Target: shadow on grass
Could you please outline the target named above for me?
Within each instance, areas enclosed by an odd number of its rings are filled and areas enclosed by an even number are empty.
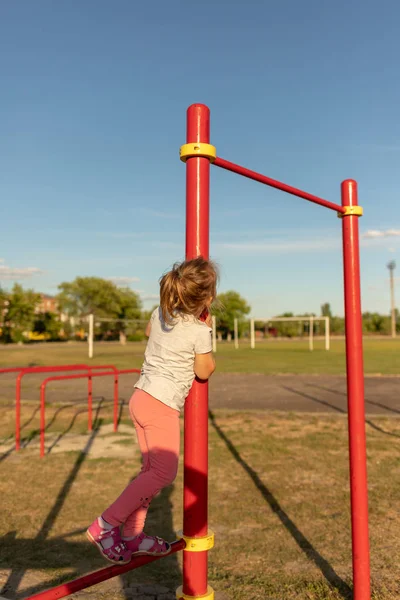
[[[387,411],[392,412],[396,414],[400,414],[400,410],[389,406],[380,402],[365,399],[365,403],[379,407],[384,409]],[[347,393],[337,390],[322,386],[314,384],[308,384],[309,386],[320,390],[339,395],[343,397],[347,398]]]
[[[76,420],[79,415],[87,413],[87,407],[76,410],[68,426],[62,431],[46,452],[49,453],[62,439],[72,428]],[[27,434],[21,437],[21,448],[26,449],[40,434],[40,429],[33,429]],[[76,403],[71,404],[67,404],[60,407],[55,411],[50,420],[46,425],[45,429],[46,433],[50,429],[57,419],[61,412],[76,405]],[[0,456],[0,463],[15,451],[15,445],[14,445]],[[97,403],[96,412],[97,415],[107,401],[104,397],[101,397]],[[29,424],[33,419],[36,413],[41,409],[39,405],[29,419],[21,428],[21,430]],[[10,436],[6,439],[9,439],[13,436]]]
[[[119,401],[119,405],[117,421],[117,425],[119,426],[121,422],[123,414],[123,412],[125,407],[130,403],[123,398],[121,399],[120,397]]]
[[[36,564],[36,568],[45,568],[49,566],[48,561],[48,555],[53,556],[58,567],[66,566],[64,558],[60,561],[60,558],[64,556],[62,552],[62,543],[60,547],[60,540],[46,540],[56,519],[59,514],[66,499],[73,483],[99,431],[101,421],[96,421],[93,431],[83,451],[79,453],[76,461],[71,471],[59,493],[54,503],[35,538],[30,540],[16,539],[16,532],[10,532],[2,539],[1,543],[3,550],[9,551],[9,555],[19,563],[17,567],[13,568],[0,593],[18,597],[22,597],[16,594],[27,569],[35,568],[35,561],[38,560],[41,567]],[[2,564],[2,567],[10,568],[10,564]],[[34,590],[29,590],[30,594]],[[43,560],[44,555],[47,558]]]
[[[96,568],[100,568],[108,565],[87,541],[71,541],[67,539],[85,532],[86,528],[74,530],[62,536],[49,539],[50,532],[61,511],[71,489],[100,429],[102,421],[98,418],[100,403],[95,414],[93,430],[85,447],[79,454],[54,503],[35,538],[31,539],[16,538],[18,532],[12,531],[0,539],[1,556],[0,568],[12,569],[8,579],[0,591],[0,595],[18,600],[74,579]],[[162,536],[169,541],[175,539],[173,524],[171,496],[173,485],[161,490],[161,494],[152,501],[147,522]],[[165,581],[170,581],[172,585],[180,580],[180,568],[176,554],[164,557],[155,567],[151,565],[142,568],[145,577],[151,578],[151,569],[160,571]],[[33,585],[19,592],[21,581],[28,570],[36,570],[65,569],[73,569],[68,574],[54,577],[45,583]],[[140,590],[140,577],[133,571],[121,576],[122,588],[137,586]],[[124,594],[126,598],[131,597],[132,592]]]
[[[87,413],[87,408],[76,411],[71,420],[71,421],[65,430],[58,435],[58,436],[49,447],[46,453],[50,453],[51,451],[62,439],[72,428],[77,418],[80,414]],[[96,412],[95,423],[97,419],[98,421],[98,416],[103,404],[105,400],[103,396],[98,403],[96,408]],[[48,430],[55,420],[56,414],[60,412],[60,408],[53,416],[53,418],[46,427],[46,430]],[[70,407],[72,405],[66,405]]]
[[[342,414],[347,414],[347,410],[336,406],[325,400],[320,399],[293,388],[286,386],[280,386],[284,389],[314,402],[328,407]],[[372,421],[366,417],[365,421],[368,425],[377,431],[385,435],[393,437],[400,438],[400,435],[395,433],[389,432],[377,425]],[[348,395],[344,394],[346,397]]]
[[[318,567],[323,575],[330,585],[336,589],[344,599],[349,600],[352,598],[352,591],[348,584],[343,580],[340,577],[329,563],[313,546],[283,509],[278,501],[273,494],[261,480],[258,475],[246,462],[233,444],[217,423],[213,412],[209,410],[209,418],[212,425],[218,435],[223,441],[237,462],[251,478],[254,484],[268,504],[270,508],[279,519],[302,551],[307,557],[311,561]]]

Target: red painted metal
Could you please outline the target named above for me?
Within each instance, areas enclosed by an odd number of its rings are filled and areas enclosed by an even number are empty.
[[[25,600],[55,600],[66,597],[72,594],[117,576],[121,575],[137,568],[165,557],[165,556],[142,556],[134,557],[128,564],[122,565],[113,565],[83,576],[69,582],[31,596],[25,598]],[[168,556],[184,549],[186,544],[182,539],[171,544],[171,551]]]
[[[26,374],[58,372],[63,372],[87,370],[90,374],[91,370],[106,369],[111,369],[114,373],[118,369],[113,365],[95,365],[75,364],[73,365],[44,366],[28,367],[21,369],[16,380],[16,393],[15,408],[16,412],[15,417],[15,431],[16,451],[20,450],[20,431],[21,409],[21,391],[22,379]],[[88,399],[91,395],[91,385],[89,378],[88,383]],[[117,389],[116,394],[118,403],[118,380],[114,385]]]
[[[354,600],[370,600],[370,577],[369,554],[367,473],[366,460],[365,412],[364,389],[363,358],[360,277],[359,239],[358,216],[343,216],[342,223],[344,271],[345,316],[348,408],[351,505],[353,560]],[[346,180],[341,184],[342,206],[358,206],[357,183],[353,180]]]
[[[183,525],[184,535],[191,537],[202,537],[207,535],[208,529],[208,384],[195,381],[185,404],[184,413],[184,510]],[[201,256],[208,259],[209,251],[209,180],[210,162],[208,158],[192,157],[186,161],[186,260]],[[201,552],[183,552],[183,593],[192,596],[201,596],[207,593],[207,577],[208,555],[207,551]],[[210,143],[210,110],[202,104],[196,104],[189,107],[187,113],[187,143],[199,142]]]
[[[124,369],[122,370],[118,370],[117,375],[117,382],[116,387],[114,384],[114,432],[116,432],[118,427],[118,402],[119,398],[118,389],[118,379],[119,375],[124,374],[136,373],[139,374],[141,373],[140,369]]]
[[[14,367],[10,368],[1,368],[0,370],[0,374],[13,373],[18,373],[24,369],[26,367]]]
[[[118,386],[118,380],[120,374],[133,373],[140,373],[140,370],[136,369],[126,369],[128,370],[94,373],[90,372],[83,374],[66,375],[52,376],[45,379],[42,383],[40,389],[40,456],[44,458],[45,450],[45,402],[46,404],[45,396],[47,384],[52,381],[71,380],[88,378],[91,381],[93,377],[114,376],[114,390],[116,385]],[[118,387],[117,388],[117,397],[114,396],[114,431],[117,431],[118,419]],[[92,407],[88,407],[88,415],[92,416]],[[92,422],[87,430],[92,431]]]
[[[28,367],[21,369],[17,378],[16,381],[15,418],[15,435],[16,451],[20,451],[20,431],[21,409],[21,392],[22,378],[29,373],[36,373],[51,372],[71,370],[79,370],[86,369],[88,365],[80,364],[74,365],[65,365],[41,367],[42,366],[32,367]]]
[[[217,157],[213,164],[214,165],[259,182],[298,197],[302,198],[311,202],[328,208],[338,212],[343,213],[344,209],[339,205],[323,199],[273,179],[218,157]]]

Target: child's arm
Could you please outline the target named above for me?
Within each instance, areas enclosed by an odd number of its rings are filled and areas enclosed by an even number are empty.
[[[204,380],[208,380],[215,370],[216,367],[214,358],[212,352],[207,352],[205,353],[195,354],[194,370],[195,374],[199,379]],[[202,321],[209,327],[212,328],[212,318],[211,314],[207,308],[205,308],[199,318]]]
[[[195,354],[194,369],[195,374],[199,379],[204,380],[208,380],[215,370],[215,361],[212,352],[202,354]]]
[[[151,328],[151,321],[149,321],[146,327],[145,334],[148,338],[150,336]]]

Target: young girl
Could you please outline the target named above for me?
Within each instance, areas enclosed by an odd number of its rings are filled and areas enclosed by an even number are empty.
[[[130,400],[129,409],[136,430],[139,446],[142,453],[142,470],[120,495],[87,530],[87,538],[96,545],[104,557],[114,563],[123,564],[129,562],[132,556],[141,554],[160,555],[169,553],[170,545],[160,538],[146,535],[143,529],[150,502],[159,491],[173,482],[177,473],[180,439],[179,413],[191,388],[195,376],[206,381],[216,369],[212,351],[210,306],[216,295],[217,271],[212,263],[200,257],[177,265],[160,279],[160,305],[152,314],[145,333],[149,337],[140,377],[135,386],[135,391]]]

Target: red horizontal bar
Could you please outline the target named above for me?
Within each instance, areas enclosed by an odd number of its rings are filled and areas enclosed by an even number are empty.
[[[269,186],[320,205],[341,213],[345,213],[345,209],[340,205],[328,201],[278,181],[270,178],[258,173],[217,157],[212,164],[216,166],[254,180]]]
[[[1,368],[0,370],[0,374],[10,373],[19,372],[25,369],[25,367],[15,367],[11,368]]]
[[[54,600],[65,597],[69,595],[92,586],[109,579],[125,573],[144,565],[155,561],[175,553],[185,548],[186,544],[185,540],[179,540],[171,544],[171,550],[168,555],[156,556],[139,556],[135,557],[127,564],[121,566],[117,565],[109,566],[71,581],[65,584],[60,585],[43,592],[28,597],[24,600]]]
[[[42,388],[46,386],[48,382],[54,381],[65,380],[79,379],[99,377],[106,376],[114,375],[118,375],[118,371],[108,371],[106,372],[99,372],[79,374],[67,375],[52,376],[47,378],[42,382],[41,387]]]

